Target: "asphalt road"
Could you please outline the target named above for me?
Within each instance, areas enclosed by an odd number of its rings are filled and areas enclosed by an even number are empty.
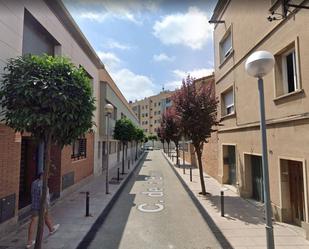
[[[96,234],[94,239],[88,248],[93,249],[114,249],[118,248],[125,249],[208,249],[221,248],[217,240],[174,173],[160,151],[154,151],[149,153],[145,161],[136,171],[126,186],[104,222]]]

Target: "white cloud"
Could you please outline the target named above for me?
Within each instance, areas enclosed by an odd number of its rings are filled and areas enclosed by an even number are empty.
[[[175,58],[174,57],[170,57],[164,53],[159,53],[161,54],[156,54],[153,56],[153,60],[157,62],[162,62],[164,61],[169,62],[174,61]]]
[[[174,70],[173,73],[176,77],[181,79],[186,78],[189,73],[191,77],[195,78],[199,78],[207,76],[213,73],[214,69],[210,68],[204,68],[202,69],[197,69],[185,71],[181,70]]]
[[[143,24],[143,15],[145,11],[150,12],[154,12],[158,10],[159,2],[148,0],[150,1],[140,0],[103,0],[105,1],[90,0],[84,1],[86,0],[65,0],[68,4],[74,6],[74,9],[77,5],[79,7],[78,11],[74,11],[76,16],[81,19],[86,19],[97,22],[101,23],[108,19],[117,19],[129,21],[138,25]],[[95,6],[95,8],[89,8],[89,6]]]
[[[190,7],[187,13],[178,13],[170,15],[164,16],[160,21],[156,21],[154,27],[153,25],[154,34],[163,44],[172,45],[177,45],[179,44],[187,46],[193,49],[201,49],[212,35],[212,27],[208,22],[208,18],[206,12],[201,11],[196,7]]]
[[[103,47],[108,49],[112,49],[129,50],[133,48],[133,47],[127,44],[121,43],[112,39],[110,39],[108,40],[103,43]]]
[[[128,69],[125,68],[114,72],[110,72],[115,82],[119,88],[126,98],[127,100],[131,100],[133,101],[136,99],[141,99],[147,96],[150,96],[155,94],[155,86],[151,79],[148,76],[136,74]]]
[[[119,67],[118,66],[122,63],[121,62],[120,58],[116,57],[118,56],[113,53],[109,52],[98,51],[97,53],[99,57],[105,66],[109,71]]]
[[[197,79],[203,77],[207,76],[213,73],[214,70],[210,68],[204,68],[200,69],[197,69],[185,71],[181,70],[175,70],[171,73],[173,73],[174,80],[165,83],[165,89],[173,90],[177,88],[180,88],[182,84],[182,80],[185,79],[190,73],[190,76]]]

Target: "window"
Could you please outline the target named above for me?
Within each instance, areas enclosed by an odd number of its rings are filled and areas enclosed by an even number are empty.
[[[71,158],[79,160],[79,159],[86,158],[86,144],[87,146],[86,139],[84,138],[80,138],[82,139],[77,139],[72,145],[72,151]]]
[[[145,116],[148,117],[148,113],[146,113]]]
[[[162,103],[158,102],[158,106],[162,105],[160,104]]]
[[[159,114],[162,112],[158,111],[158,115]]]
[[[226,34],[221,41],[219,45],[220,47],[220,61],[221,63],[229,56],[232,51],[232,39],[231,30],[228,30]]]
[[[300,89],[300,86],[298,78],[298,69],[297,56],[295,48],[294,43],[289,46],[282,52],[276,55],[275,58],[276,62],[275,69],[275,77],[276,91],[276,95],[277,97],[291,93],[295,92]]]
[[[234,113],[234,102],[233,89],[231,89],[222,94],[222,116],[224,116],[229,115]]]
[[[154,114],[155,115],[158,113],[155,111]]]
[[[157,105],[156,101],[154,104],[154,107],[158,106]]]
[[[146,105],[145,109],[148,109],[148,105]]]
[[[298,88],[297,76],[296,63],[295,49],[293,47],[293,49],[282,55],[282,65],[283,87],[284,93],[288,93],[296,91]]]

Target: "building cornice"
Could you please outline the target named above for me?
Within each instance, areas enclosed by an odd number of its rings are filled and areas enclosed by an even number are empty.
[[[309,113],[301,113],[303,114],[298,114],[281,118],[273,119],[266,120],[266,125],[269,126],[281,124],[298,121],[307,120],[309,119]],[[258,129],[260,125],[259,121],[254,121],[256,122],[253,122],[245,124],[227,128],[218,129],[218,133],[232,132],[247,129]]]
[[[45,2],[51,10],[59,20],[81,48],[87,55],[99,70],[104,68],[104,64],[103,64],[93,48],[92,47],[89,42],[80,29],[67,9],[61,0],[44,0]]]

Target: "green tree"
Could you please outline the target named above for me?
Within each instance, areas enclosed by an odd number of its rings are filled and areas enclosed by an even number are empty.
[[[154,148],[154,141],[157,141],[158,137],[155,135],[149,135],[148,138],[148,140],[152,141],[152,144]]]
[[[135,129],[135,127],[131,120],[127,118],[122,118],[118,120],[117,120],[115,125],[114,132],[114,139],[121,141],[123,150],[122,153],[122,174],[124,174],[124,149],[127,144],[134,139]]]
[[[137,151],[138,153],[138,145],[140,141],[141,143],[144,139],[145,135],[143,129],[139,128],[140,127],[135,127],[134,136],[134,140],[136,143],[136,151],[135,160],[137,160],[138,155]]]
[[[50,164],[51,144],[57,144],[62,147],[70,144],[76,139],[83,135],[91,129],[93,125],[92,118],[95,107],[89,79],[84,70],[73,65],[67,58],[59,57],[54,57],[46,55],[40,56],[27,55],[9,60],[6,66],[0,86],[0,102],[3,109],[4,119],[5,123],[17,132],[29,132],[35,138],[40,141],[44,142],[45,147],[44,154],[44,172],[42,192],[38,226],[36,240],[35,249],[40,249],[42,242],[44,219],[43,217],[46,204],[47,186]]]
[[[215,95],[214,87],[212,84],[204,85],[197,87],[193,78],[189,76],[183,82],[181,89],[177,91],[172,98],[177,112],[180,116],[181,120],[181,125],[185,136],[191,140],[197,155],[200,177],[202,193],[204,196],[206,193],[206,189],[203,175],[202,158],[203,145],[208,142],[208,140],[215,127],[219,124],[217,120],[217,102]]]

